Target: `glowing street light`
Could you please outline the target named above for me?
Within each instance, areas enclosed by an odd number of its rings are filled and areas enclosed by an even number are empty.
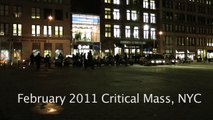
[[[50,14],[50,16],[48,16],[48,20],[51,21],[53,20],[53,18]]]
[[[159,33],[160,36],[164,34],[163,33],[161,30]]]

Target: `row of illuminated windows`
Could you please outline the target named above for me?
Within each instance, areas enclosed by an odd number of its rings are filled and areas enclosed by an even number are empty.
[[[212,0],[188,0],[191,2],[196,2],[204,4],[211,5],[213,2]]]
[[[190,23],[205,24],[211,24],[213,23],[213,19],[211,17],[207,16],[201,16],[189,14],[181,13],[165,12],[163,12],[163,20],[166,21],[170,21],[181,22]]]
[[[188,33],[192,33],[196,34],[194,33],[203,34],[213,34],[213,28],[211,27],[203,27],[195,26],[181,25],[165,24],[163,24],[163,28],[162,30],[166,32],[177,32]]]
[[[119,25],[113,25],[113,26],[110,24],[105,24],[105,37],[109,37],[108,38],[113,36],[115,38],[121,38],[121,26]],[[138,26],[125,26],[125,38],[129,38],[140,39],[140,30]],[[151,39],[155,40],[156,38],[156,28],[151,28],[147,25],[144,25],[142,32],[143,30],[143,39]]]
[[[111,10],[110,8],[105,8],[105,19],[109,19],[120,20],[121,18],[120,10],[119,9],[115,9]],[[126,19],[129,20],[135,21],[139,20],[139,12],[135,10],[126,10]],[[148,13],[144,12],[143,15],[143,22],[146,23],[150,23],[148,22],[152,23],[156,23],[156,14],[152,13]],[[113,12],[113,18],[111,17],[112,15]]]
[[[207,40],[204,38],[200,38],[196,39],[195,37],[182,37],[180,36],[175,38],[175,39],[174,41],[172,36],[164,36],[164,45],[173,45],[175,41],[178,47],[179,46],[197,46],[195,45],[200,46],[207,46],[205,45],[210,46],[212,47],[213,45],[213,39],[207,39]]]
[[[12,27],[12,35],[15,36],[22,36],[22,32],[23,28],[22,29],[22,24],[13,24]],[[9,24],[0,24],[0,36],[9,35],[10,29]],[[39,25],[32,25],[31,28],[31,32],[32,36],[41,36],[41,26]],[[53,29],[52,26],[48,26],[44,25],[43,28],[43,33],[44,37],[52,37],[53,34],[52,33]],[[61,26],[54,26],[54,37],[63,37],[63,27]]]
[[[22,13],[23,11],[22,7],[18,6],[13,6],[12,12],[14,17],[17,18],[18,18],[22,17]],[[34,19],[41,19],[41,9],[39,8],[31,8],[31,18]],[[10,14],[9,10],[10,10],[8,5],[0,5],[0,16],[8,16],[10,15],[9,12]],[[54,19],[57,20],[63,20],[64,16],[63,15],[63,10],[61,9],[55,9],[54,12]],[[53,10],[51,9],[47,9],[46,8],[42,9],[43,11],[43,18],[46,19],[49,17],[47,16],[53,15]],[[66,18],[68,18],[68,12],[66,15]]]
[[[143,8],[145,8],[150,9],[148,8],[152,9],[156,9],[156,1],[154,0],[143,0]],[[121,4],[121,0],[105,0],[103,1],[107,4],[111,4],[112,3],[116,5],[120,5]],[[140,0],[125,0],[125,4],[128,5],[138,5]]]
[[[48,26],[44,25],[43,28],[43,33],[44,37],[52,37],[53,36],[52,32],[53,30],[52,26]],[[41,26],[39,25],[32,25],[32,29],[31,27],[32,31],[32,36],[41,36]],[[55,26],[54,33],[55,31],[55,37],[62,37],[63,35],[63,27],[61,26]]]

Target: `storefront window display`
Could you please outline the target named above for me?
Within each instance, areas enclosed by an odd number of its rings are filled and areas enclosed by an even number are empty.
[[[209,59],[213,59],[213,51],[208,51],[207,54],[207,58]]]
[[[200,49],[198,49],[197,53],[198,59],[202,59],[203,60],[206,56],[206,50]]]
[[[73,32],[72,37],[74,38],[75,42],[81,41],[88,42],[100,42],[100,20],[99,16],[91,15],[77,14],[73,14],[72,17],[72,24],[73,22],[72,29],[72,34]]]
[[[179,60],[184,60],[186,56],[184,51],[177,51],[176,49],[176,58],[181,59]]]
[[[2,50],[0,51],[1,57],[0,55],[0,60],[5,63],[9,62],[10,58],[10,55],[9,50]]]
[[[122,49],[119,47],[115,47],[114,52],[115,54],[113,55],[117,55],[117,54],[121,55],[122,53]]]
[[[15,64],[16,62],[17,64],[19,60],[20,62],[21,58],[21,50],[14,49],[13,56]]]
[[[77,14],[73,14],[72,17],[72,34],[74,50],[73,49],[72,54],[77,54],[77,53],[81,54],[82,53],[86,54],[90,51],[92,51],[94,53],[99,53],[100,49],[100,17],[95,15]]]
[[[44,57],[48,56],[47,55],[51,56],[51,50],[44,50]]]

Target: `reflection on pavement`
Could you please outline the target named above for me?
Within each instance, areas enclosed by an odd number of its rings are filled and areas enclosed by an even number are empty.
[[[38,103],[40,104],[36,104],[33,108],[32,111],[38,114],[55,115],[59,114],[63,111],[63,107],[59,105],[50,103],[45,104],[41,103]]]

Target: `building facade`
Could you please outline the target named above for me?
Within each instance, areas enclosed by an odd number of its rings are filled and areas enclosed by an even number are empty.
[[[91,51],[96,54],[99,54],[100,52],[101,45],[100,42],[100,18],[98,15],[84,14],[72,14],[72,32],[73,50],[73,54],[86,54],[90,51]]]
[[[70,0],[10,0],[1,0],[0,3],[0,55],[1,53],[0,59],[5,61],[9,61],[16,62],[23,59],[29,59],[29,56],[33,53],[35,56],[38,52],[43,56],[48,54],[52,57],[57,57],[59,53],[70,54],[71,29],[70,26]]]
[[[159,7],[159,15],[158,28],[161,33],[159,36],[160,41],[159,44],[159,52],[169,56],[169,55],[173,55],[177,58],[184,59],[197,60],[212,59],[213,57],[213,14],[212,16],[213,10],[213,0],[160,0]]]
[[[102,7],[101,8],[101,38],[102,50],[103,52],[113,54],[113,55],[126,53],[129,55],[137,55],[139,54],[156,52],[157,42],[157,12],[156,1],[154,0],[101,0]]]

